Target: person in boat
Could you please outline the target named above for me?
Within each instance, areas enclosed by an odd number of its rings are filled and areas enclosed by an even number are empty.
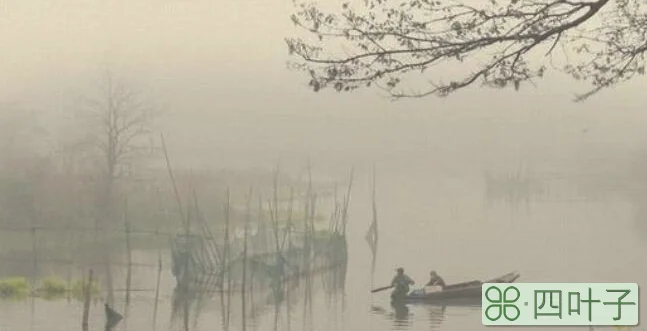
[[[410,290],[410,286],[416,283],[408,276],[404,273],[404,269],[400,267],[397,270],[397,274],[393,279],[391,285],[394,289],[392,294],[392,298],[398,296],[407,295]]]
[[[445,282],[442,277],[441,277],[436,273],[437,272],[432,270],[430,273],[430,279],[426,285],[427,286],[439,286],[444,289],[446,285]]]

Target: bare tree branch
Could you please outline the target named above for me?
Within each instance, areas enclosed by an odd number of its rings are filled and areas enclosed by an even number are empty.
[[[483,1],[478,8],[457,2],[425,0],[409,0],[396,4],[386,0],[366,0],[360,9],[352,9],[349,3],[343,3],[341,12],[334,14],[322,12],[315,4],[300,4],[292,19],[295,25],[319,38],[313,43],[297,38],[286,38],[290,53],[299,58],[291,63],[291,67],[309,73],[311,86],[315,91],[331,87],[339,91],[351,91],[361,87],[382,86],[393,97],[421,97],[431,95],[444,96],[478,82],[485,86],[501,88],[513,85],[517,90],[521,83],[543,76],[547,68],[535,54],[545,47],[543,55],[550,56],[559,44],[567,53],[567,62],[560,69],[577,79],[585,80],[594,86],[588,91],[578,96],[576,100],[583,100],[603,89],[633,78],[637,74],[643,74],[647,41],[647,5],[642,0],[515,0],[501,4],[494,0]],[[471,66],[463,61],[477,59],[474,70],[465,74],[454,74],[453,79],[447,83],[432,81],[431,88],[425,91],[410,93],[403,92],[408,80],[426,74],[426,69],[452,61],[463,63],[462,68]],[[349,55],[334,48],[340,43],[344,49],[351,48]]]

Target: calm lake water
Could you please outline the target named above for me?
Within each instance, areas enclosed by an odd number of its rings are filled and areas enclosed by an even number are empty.
[[[253,307],[253,315],[247,319],[246,330],[347,330],[351,331],[422,330],[483,330],[479,308],[420,306],[415,305],[396,310],[390,306],[387,292],[369,294],[370,288],[388,284],[397,266],[403,266],[408,274],[419,283],[423,283],[430,269],[436,269],[449,283],[478,279],[487,279],[511,271],[519,271],[523,282],[636,282],[642,286],[647,278],[644,254],[646,244],[634,218],[634,205],[620,199],[586,201],[554,191],[546,197],[514,209],[503,203],[486,204],[484,196],[483,180],[477,176],[431,178],[400,173],[378,176],[379,245],[376,272],[371,276],[371,254],[364,237],[371,220],[369,184],[364,176],[358,180],[351,203],[349,231],[349,262],[344,288],[331,289],[330,277],[313,276],[308,294],[303,288],[295,289],[290,298],[290,310],[284,302],[277,308],[269,302]],[[19,302],[0,302],[0,331],[59,331],[80,330],[82,304],[77,302],[35,300]],[[153,330],[154,290],[157,271],[153,268],[136,268],[132,287],[150,291],[134,292],[126,318],[115,330]],[[183,330],[182,321],[171,321],[171,297],[175,281],[169,271],[164,271],[161,288],[165,291],[159,303],[157,330]],[[217,298],[204,304],[199,314],[191,317],[190,330],[222,330],[221,302]],[[91,330],[103,329],[104,320],[102,302],[92,306]],[[234,300],[234,311],[231,316],[231,330],[242,330],[239,301]],[[137,262],[154,261],[156,256],[140,252],[135,258]],[[118,292],[117,311],[124,311],[123,294]],[[254,301],[260,303],[266,299],[261,292]]]

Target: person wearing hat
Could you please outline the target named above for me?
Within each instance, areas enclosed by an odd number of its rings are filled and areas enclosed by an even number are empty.
[[[410,290],[410,286],[416,283],[408,276],[404,273],[404,269],[401,267],[397,268],[397,272],[396,276],[392,280],[391,286],[395,288],[392,294],[392,298],[399,296],[407,295]]]
[[[444,280],[436,273],[437,272],[432,270],[430,273],[430,279],[426,286],[439,286],[443,288],[447,285],[445,284]]]

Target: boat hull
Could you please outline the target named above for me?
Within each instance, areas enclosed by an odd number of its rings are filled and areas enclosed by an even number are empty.
[[[417,293],[414,291],[405,296],[397,297],[392,297],[392,302],[401,304],[414,303],[436,304],[443,305],[476,306],[480,306],[482,298],[482,285],[485,283],[513,283],[519,276],[517,272],[512,272],[484,282],[474,281],[456,284],[446,286],[444,290],[436,292],[426,293]]]

